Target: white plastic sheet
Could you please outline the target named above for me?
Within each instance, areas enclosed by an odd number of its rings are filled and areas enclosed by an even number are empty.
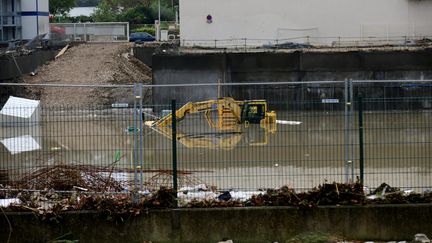
[[[13,97],[15,96],[10,96],[10,97],[0,112],[1,115],[24,118],[31,118],[34,113],[37,109],[40,103],[40,101],[36,100],[32,100],[23,98]]]
[[[5,139],[0,141],[12,155],[20,153],[38,150],[41,148],[40,146],[32,136],[28,135],[23,135],[25,136],[16,137]]]
[[[12,204],[19,204],[21,203],[20,199],[16,198],[12,198],[10,199],[0,199],[0,207],[8,207]]]

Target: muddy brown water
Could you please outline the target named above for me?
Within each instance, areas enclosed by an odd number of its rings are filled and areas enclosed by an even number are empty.
[[[359,176],[359,133],[356,115],[354,129],[349,131],[353,151],[353,163],[348,166],[345,162],[345,149],[344,114],[339,112],[319,112],[285,113],[278,112],[278,120],[302,121],[302,125],[277,125],[277,131],[272,133],[257,125],[242,127],[235,131],[226,131],[222,132],[209,128],[205,119],[201,116],[191,116],[182,120],[177,129],[181,137],[178,142],[178,170],[191,172],[187,175],[180,175],[223,189],[246,190],[254,190],[262,188],[272,188],[288,185],[298,189],[309,189],[322,183],[335,181],[342,182],[346,179],[346,171],[350,172],[349,179]],[[141,146],[134,143],[134,123],[132,113],[126,112],[85,114],[43,116],[40,125],[29,127],[0,127],[0,170],[7,171],[10,178],[17,179],[40,167],[57,164],[94,165],[105,168],[119,158],[115,165],[116,169],[133,169],[133,151]],[[432,189],[432,113],[428,111],[410,112],[386,111],[388,112],[369,112],[364,115],[365,184],[370,187],[375,187],[384,182],[397,187],[421,190]],[[170,170],[172,166],[172,139],[144,126],[142,147],[144,175],[144,181],[158,173],[153,170]],[[5,139],[30,135],[40,147],[31,151],[15,153],[5,146]],[[22,140],[17,140],[14,146],[25,150],[26,146]]]

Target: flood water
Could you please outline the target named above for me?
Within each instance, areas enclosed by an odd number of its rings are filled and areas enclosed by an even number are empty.
[[[346,164],[345,120],[343,112],[331,112],[301,112],[296,113],[278,112],[278,120],[301,121],[302,125],[277,125],[277,131],[273,133],[257,125],[241,126],[235,131],[219,131],[210,128],[203,116],[197,115],[190,116],[181,121],[178,126],[177,165],[181,182],[203,183],[215,186],[220,189],[253,190],[264,188],[272,188],[288,185],[300,190],[312,188],[324,182],[343,181],[360,175],[359,164],[359,140],[358,117],[354,118],[354,129],[348,131],[352,163]],[[142,126],[143,144],[135,144],[134,131],[137,131],[130,111],[125,110],[113,112],[59,113],[44,113],[40,125],[28,127],[0,127],[0,170],[7,171],[10,178],[17,179],[41,167],[58,164],[93,165],[103,169],[114,163],[116,170],[133,170],[133,151],[142,147],[144,181],[154,179],[161,170],[172,170],[172,139],[146,126]],[[387,111],[364,113],[364,177],[366,186],[375,187],[384,182],[392,186],[422,190],[432,189],[432,168],[431,164],[432,152],[432,113],[428,111],[407,112],[403,111]],[[169,180],[159,182],[169,184]]]

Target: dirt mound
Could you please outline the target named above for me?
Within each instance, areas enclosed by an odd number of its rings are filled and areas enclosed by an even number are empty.
[[[88,85],[87,84],[111,85],[120,84],[149,83],[151,80],[151,69],[131,55],[130,52],[132,45],[128,43],[104,43],[102,44],[83,44],[71,47],[66,53],[56,60],[49,63],[43,66],[38,69],[35,76],[29,76],[24,78],[25,83]],[[67,87],[55,88],[50,87],[38,88],[33,88],[29,88],[35,99],[40,99],[45,106],[87,106],[104,105],[116,102],[126,102],[131,99],[133,94],[131,90],[115,88],[71,88]]]

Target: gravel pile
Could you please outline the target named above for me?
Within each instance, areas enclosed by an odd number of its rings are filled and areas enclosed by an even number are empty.
[[[70,84],[75,85],[90,84],[109,85],[122,84],[145,83],[151,82],[151,69],[130,54],[132,45],[128,43],[105,43],[101,44],[83,44],[71,47],[66,53],[57,59],[41,67],[36,71],[34,76],[30,75],[24,78],[24,82],[28,83],[47,84]],[[106,105],[117,102],[126,102],[132,98],[132,91],[127,89],[101,88],[69,88],[67,87],[55,88],[48,87],[40,88],[31,87],[30,92],[34,99],[40,99],[45,106],[72,106],[76,107],[97,106]]]

